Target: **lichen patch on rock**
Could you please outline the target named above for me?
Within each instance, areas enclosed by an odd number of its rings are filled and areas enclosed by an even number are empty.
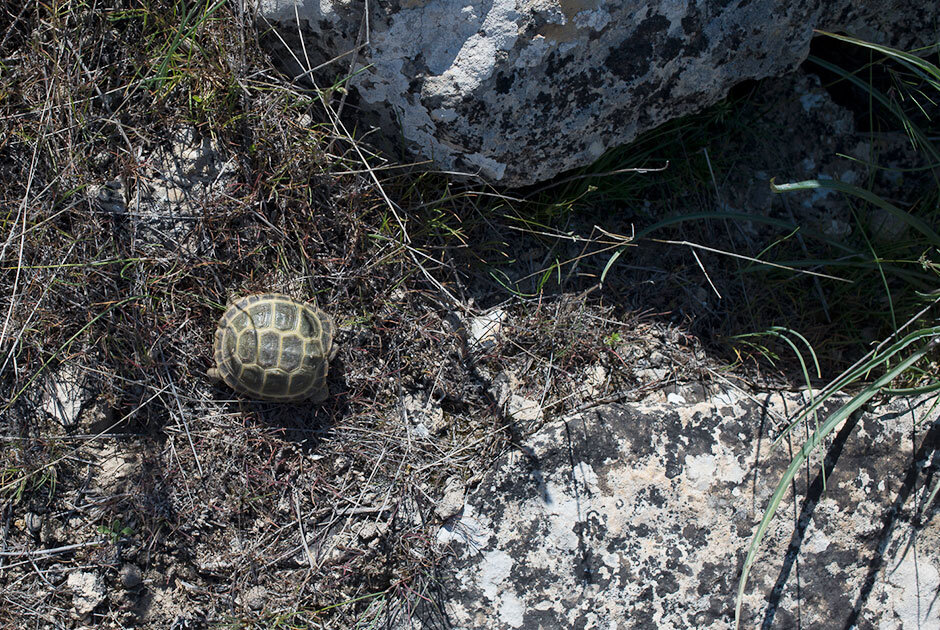
[[[448,566],[447,610],[456,628],[477,628],[479,619],[494,619],[491,628],[611,626],[599,620],[628,619],[635,625],[654,624],[660,628],[729,627],[729,607],[737,587],[736,572],[770,491],[769,482],[780,474],[789,460],[783,451],[768,452],[757,436],[762,406],[747,400],[712,400],[679,408],[660,405],[623,405],[603,407],[550,424],[498,463],[467,498],[464,517],[437,537],[456,554]],[[891,517],[898,492],[904,497],[903,469],[910,465],[911,447],[897,442],[919,417],[910,415],[904,423],[883,427],[876,443],[897,448],[872,460],[869,444],[857,434],[847,438],[825,496],[799,500],[811,518],[796,529],[802,533],[794,540],[789,497],[785,502],[758,557],[746,602],[746,626],[769,622],[787,627],[798,594],[786,579],[793,568],[787,545],[799,556],[802,588],[811,587],[818,596],[800,601],[804,623],[843,624],[855,608],[890,628],[934,621],[937,614],[924,602],[931,597],[940,565],[940,531],[936,523],[914,528],[910,504]],[[895,531],[872,541],[872,521],[856,517],[861,513],[893,521]],[[715,426],[714,440],[689,440],[690,423]],[[890,406],[865,414],[859,425],[896,413]],[[779,579],[788,585],[768,603],[764,599]],[[872,478],[883,479],[882,492],[869,492]],[[832,579],[840,580],[840,589],[825,588]],[[919,581],[912,573],[915,564],[923,568]],[[879,543],[887,548],[885,559],[879,558]]]

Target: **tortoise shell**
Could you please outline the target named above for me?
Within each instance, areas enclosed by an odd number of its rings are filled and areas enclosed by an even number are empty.
[[[318,309],[281,294],[268,293],[247,296],[232,302],[220,320],[215,336],[214,355],[217,368],[209,374],[221,378],[231,389],[256,398],[275,401],[297,401],[307,399],[322,403],[329,395],[327,380],[328,364],[337,351],[332,339],[335,331],[333,320]]]

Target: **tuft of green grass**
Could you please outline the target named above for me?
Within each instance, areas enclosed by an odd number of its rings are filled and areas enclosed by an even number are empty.
[[[809,438],[805,440],[777,484],[748,549],[739,583],[735,609],[735,626],[740,626],[741,608],[749,574],[761,542],[783,498],[800,468],[833,430],[875,397],[891,392],[890,385],[901,379],[909,378],[912,370],[925,360],[930,361],[930,355],[940,349],[940,327],[931,327],[912,332],[884,350],[873,351],[872,356],[833,381],[801,411],[773,443],[773,449],[810,415],[815,416],[821,406],[835,395],[857,384],[864,384],[861,390],[821,422],[816,421],[816,426]],[[915,395],[936,392],[940,382],[934,377],[930,377],[925,385],[905,388],[905,395]],[[872,372],[881,372],[875,380],[869,381]],[[937,496],[936,486],[931,493],[931,501]]]

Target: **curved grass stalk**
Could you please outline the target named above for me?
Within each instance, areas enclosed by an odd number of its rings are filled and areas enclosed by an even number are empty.
[[[847,72],[838,66],[812,55],[808,59],[814,63],[840,76],[865,92],[894,115],[907,132],[912,141],[917,148],[929,154],[934,162],[940,162],[940,153],[925,133],[917,127],[898,105],[879,90],[851,73]]]
[[[934,338],[933,343],[940,337],[940,325],[916,331],[898,341],[880,354],[875,354],[867,361],[848,371],[833,381],[825,388],[816,402],[811,404],[799,414],[789,426],[772,442],[772,447],[776,447],[790,432],[797,424],[811,413],[815,412],[825,401],[839,391],[864,378],[874,369],[880,365],[888,363],[890,359],[909,346],[926,338]]]
[[[935,88],[940,90],[940,68],[920,57],[911,53],[886,46],[821,30],[814,30],[819,34],[876,51],[894,59],[916,74]]]
[[[704,212],[692,213],[664,219],[647,227],[636,233],[635,240],[648,236],[661,228],[690,221],[722,219],[728,219],[740,221],[747,221],[764,224],[784,229],[789,232],[798,231],[802,235],[819,240],[832,247],[853,254],[858,252],[845,244],[830,238],[819,232],[799,226],[787,221],[771,217],[731,211],[722,211],[718,212]]]
[[[661,220],[645,228],[637,233],[630,242],[634,244],[636,240],[646,237],[660,229],[690,221],[724,219],[760,223],[787,230],[790,235],[797,233],[823,242],[829,246],[842,251],[850,255],[862,255],[845,244],[832,239],[818,232],[795,225],[789,222],[771,217],[748,214],[739,212],[722,211],[720,212],[703,212],[686,214]],[[600,282],[603,283],[609,271],[629,245],[625,245],[616,250],[608,260],[600,276]],[[753,261],[759,263],[762,261]]]

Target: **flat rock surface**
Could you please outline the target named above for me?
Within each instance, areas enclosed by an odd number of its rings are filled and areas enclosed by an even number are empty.
[[[456,554],[443,572],[440,593],[419,615],[419,626],[466,628],[732,628],[735,596],[747,547],[775,486],[801,441],[802,432],[773,450],[769,436],[778,434],[782,418],[797,409],[795,397],[740,398],[726,394],[694,405],[630,404],[599,407],[547,426],[501,460],[468,495],[463,512],[439,531],[438,539]],[[936,509],[924,511],[923,503],[934,483],[922,473],[940,445],[940,423],[927,406],[896,402],[850,419],[834,432],[825,450],[826,489],[819,456],[795,478],[796,502],[789,491],[772,522],[752,570],[744,603],[743,628],[940,628],[940,523]]]

